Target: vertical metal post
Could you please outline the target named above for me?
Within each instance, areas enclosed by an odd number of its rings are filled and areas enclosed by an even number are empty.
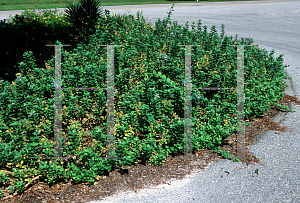
[[[61,71],[61,50],[62,46],[72,46],[68,44],[69,45],[45,45],[48,46],[55,46],[55,94],[55,98],[54,119],[54,138],[55,144],[54,149],[55,147],[54,153],[54,157],[49,157],[44,159],[67,159],[71,157],[62,157],[62,111],[61,94],[62,96],[61,83],[62,74]]]
[[[107,83],[108,84],[107,91],[107,98],[108,102],[107,113],[107,119],[108,127],[107,131],[108,139],[107,143],[108,147],[108,157],[105,157],[105,159],[123,159],[123,157],[115,157],[114,142],[115,127],[114,118],[114,89],[115,91],[114,82],[114,46],[123,46],[121,45],[99,45],[102,46],[107,46],[107,65],[108,63],[107,72],[107,78],[108,76]],[[58,145],[55,145],[55,150],[54,154],[58,154],[60,159],[67,159],[71,157],[62,157],[62,111],[61,94],[62,96],[61,81],[62,76],[61,67],[61,46],[71,46],[69,45],[45,45],[48,46],[55,46],[55,95],[56,101],[55,99],[54,122],[54,139],[57,140]],[[51,157],[44,159],[59,159],[56,155],[55,158]],[[83,90],[83,89],[88,90],[92,88],[85,88],[77,87]],[[77,89],[77,88],[62,88],[65,89]],[[105,88],[97,88],[100,89],[107,89]]]

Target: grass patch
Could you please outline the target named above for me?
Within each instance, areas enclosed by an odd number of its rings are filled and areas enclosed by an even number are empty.
[[[16,10],[39,9],[64,8],[67,7],[69,3],[73,3],[74,1],[75,0],[5,0],[0,3],[0,11]],[[197,1],[182,1],[154,0],[141,0],[137,1],[127,0],[102,0],[101,6],[110,6],[129,5],[133,5],[154,4],[162,4],[183,3],[197,3]],[[198,1],[198,3],[207,2],[220,2],[241,1],[255,1],[253,0],[225,0],[227,1],[219,0],[208,0],[206,1]],[[77,3],[80,1],[75,1]]]

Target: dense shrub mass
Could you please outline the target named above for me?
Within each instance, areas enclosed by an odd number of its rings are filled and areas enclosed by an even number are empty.
[[[23,58],[23,53],[26,51],[32,51],[37,57],[37,63],[39,67],[43,67],[46,61],[53,57],[53,50],[45,45],[55,43],[52,39],[59,40],[72,44],[74,49],[75,43],[70,42],[72,38],[69,29],[72,25],[66,22],[64,17],[56,18],[55,12],[46,12],[42,15],[33,11],[28,10],[21,15],[17,15],[11,19],[11,23],[0,22],[0,37],[1,41],[0,46],[1,50],[0,55],[0,76],[1,78],[11,82],[13,81],[16,73],[18,73],[18,64]]]
[[[89,37],[89,43],[82,43],[72,50],[61,52],[62,87],[107,87],[107,47],[99,45],[123,45],[114,47],[115,83],[115,147],[116,157],[124,157],[124,159],[104,159],[107,149],[106,121],[107,99],[105,88],[96,91],[62,90],[62,106],[63,156],[72,158],[53,160],[42,159],[54,155],[54,135],[53,131],[55,94],[54,89],[54,56],[42,67],[38,67],[35,60],[40,57],[31,51],[25,52],[14,81],[4,81],[0,86],[0,165],[7,173],[0,174],[0,185],[9,188],[10,193],[23,190],[26,183],[36,176],[43,178],[51,185],[60,179],[72,179],[74,183],[85,182],[93,183],[103,172],[112,170],[117,165],[123,166],[136,164],[138,160],[147,161],[156,165],[172,154],[176,155],[183,152],[184,135],[185,73],[185,48],[177,45],[202,45],[192,47],[192,88],[209,87],[219,87],[228,88],[237,86],[237,48],[229,45],[252,45],[244,47],[245,83],[245,119],[260,115],[283,97],[283,90],[286,86],[281,79],[289,77],[283,72],[283,54],[275,60],[273,51],[269,54],[252,43],[252,39],[233,40],[232,37],[224,36],[224,25],[219,37],[214,26],[208,34],[206,25],[202,28],[200,19],[196,27],[192,24],[192,31],[188,31],[188,24],[184,27],[170,22],[171,10],[167,19],[157,21],[154,26],[145,23],[145,19],[138,13],[137,16],[127,15],[114,17],[107,14],[97,22],[102,26],[96,26],[95,33]],[[236,131],[237,119],[236,113],[237,95],[235,90],[208,91],[201,89],[192,89],[192,151],[202,148],[214,149],[220,145],[221,141]],[[7,176],[12,171],[13,184]],[[65,44],[56,40],[56,44]]]
[[[26,51],[32,51],[36,56],[36,63],[39,68],[44,67],[45,61],[47,61],[53,57],[53,51],[52,47],[46,47],[46,44],[53,44],[57,40],[66,44],[71,44],[70,48],[65,46],[65,50],[70,51],[76,47],[78,43],[83,42],[88,43],[88,34],[92,34],[95,33],[95,25],[100,26],[98,22],[103,22],[104,15],[99,11],[99,15],[93,14],[93,18],[89,21],[86,16],[87,14],[85,13],[78,16],[74,15],[74,11],[69,11],[69,16],[61,12],[58,13],[57,9],[51,11],[47,9],[43,11],[27,10],[21,14],[13,17],[12,16],[11,23],[7,23],[4,21],[0,21],[0,37],[1,41],[0,46],[1,51],[0,54],[0,78],[4,79],[10,82],[14,80],[16,72],[18,74],[18,64],[23,58],[23,53]],[[97,17],[97,22],[95,22],[95,17]],[[71,17],[75,19],[70,20]]]

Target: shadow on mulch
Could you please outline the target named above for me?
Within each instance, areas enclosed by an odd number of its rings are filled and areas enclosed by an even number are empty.
[[[30,202],[35,203],[54,202],[86,202],[94,200],[100,200],[111,195],[130,190],[135,191],[136,196],[141,189],[151,187],[171,181],[173,179],[182,179],[187,175],[196,170],[203,171],[208,164],[225,159],[220,153],[216,153],[212,150],[200,149],[196,153],[191,155],[189,159],[184,158],[183,154],[175,157],[169,157],[159,166],[155,166],[148,163],[144,165],[140,163],[136,165],[119,168],[102,176],[100,180],[96,181],[94,185],[80,184],[74,185],[70,182],[57,184],[50,188],[47,184],[40,182],[30,187],[22,194],[2,202]],[[290,131],[284,126],[279,126],[277,122],[271,122],[270,119],[287,111],[272,105],[272,108],[262,116],[248,120],[251,124],[249,127],[245,126],[245,141],[246,155],[247,159],[242,159],[241,162],[246,165],[260,163],[260,160],[247,150],[257,141],[257,137],[269,130],[284,132]],[[219,149],[229,151],[230,155],[235,155],[236,134],[233,134],[224,140],[224,144]],[[284,106],[291,108],[293,103],[300,104],[296,97],[285,95],[278,103]]]

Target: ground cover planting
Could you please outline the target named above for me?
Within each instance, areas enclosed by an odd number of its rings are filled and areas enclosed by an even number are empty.
[[[260,116],[270,109],[272,105],[288,110],[290,109],[278,103],[284,96],[283,90],[286,86],[282,80],[289,77],[283,71],[283,55],[275,59],[272,54],[252,44],[253,40],[248,38],[239,40],[225,35],[223,25],[220,37],[213,26],[209,34],[206,26],[201,27],[201,20],[192,24],[192,31],[188,31],[188,23],[184,28],[171,21],[171,11],[166,19],[157,21],[155,25],[147,24],[141,14],[134,15],[111,16],[107,11],[105,16],[100,16],[96,23],[94,33],[85,38],[86,32],[80,32],[72,37],[82,37],[85,41],[68,51],[64,50],[61,55],[62,87],[107,87],[107,47],[99,45],[123,45],[114,47],[115,83],[115,147],[116,157],[125,157],[121,159],[104,159],[107,151],[107,121],[107,96],[105,90],[85,91],[64,89],[62,93],[62,106],[63,156],[70,159],[48,160],[44,158],[54,156],[54,138],[53,123],[55,106],[54,79],[55,75],[53,51],[52,46],[52,57],[42,66],[38,67],[35,61],[39,56],[30,51],[24,52],[13,81],[4,80],[0,86],[0,158],[2,171],[0,175],[1,193],[3,198],[24,191],[31,182],[39,179],[50,185],[63,181],[70,181],[74,184],[83,183],[92,184],[104,174],[118,167],[122,168],[140,163],[149,163],[160,166],[168,157],[182,154],[184,145],[185,63],[185,48],[177,45],[202,45],[192,47],[191,63],[193,88],[206,87],[218,87],[229,88],[236,87],[237,75],[237,51],[235,45],[252,45],[244,47],[245,81],[245,120]],[[194,153],[201,149],[218,150],[223,141],[236,131],[237,119],[237,94],[235,90],[226,90],[212,91],[201,89],[192,89],[192,149]],[[55,44],[68,44],[67,39],[62,37],[61,41],[52,39]],[[54,15],[49,19],[57,19],[56,25],[63,18]],[[230,153],[232,161],[240,161]],[[72,23],[66,21],[66,26],[72,27]],[[224,158],[229,156],[223,152]],[[71,41],[76,44],[78,40]]]

